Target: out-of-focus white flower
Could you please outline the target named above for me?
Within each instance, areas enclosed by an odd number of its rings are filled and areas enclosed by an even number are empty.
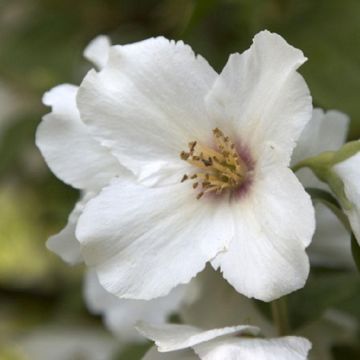
[[[354,155],[343,161],[335,165],[332,170],[341,180],[343,182],[345,195],[349,203],[349,207],[343,209],[348,217],[350,223],[355,236],[360,246],[360,151]]]
[[[323,204],[319,203],[315,205],[316,213],[316,231],[312,242],[308,250],[310,258],[315,264],[330,266],[337,266],[350,268],[354,268],[354,262],[351,255],[350,234],[339,221],[332,211]],[[325,112],[321,109],[314,109],[312,118],[303,131],[292,156],[292,164],[294,165],[307,158],[315,156],[327,151],[336,151],[345,143],[349,124],[349,119],[347,115],[338,111],[333,110]],[[305,187],[314,187],[330,191],[329,187],[324,183],[317,179],[310,169],[306,168],[302,168],[297,173],[300,180]]]
[[[52,326],[41,328],[19,338],[16,342],[16,346],[23,354],[25,359],[38,360],[63,360],[68,359],[105,360],[109,360],[113,359],[115,354],[119,349],[117,341],[110,337],[107,333],[103,331],[72,327]]]
[[[179,308],[188,298],[188,292],[192,290],[185,286],[180,286],[172,290],[168,296],[148,301],[120,299],[112,294],[107,292],[100,284],[94,271],[89,270],[86,274],[84,288],[84,296],[88,308],[92,313],[103,315],[104,322],[108,329],[120,340],[124,342],[141,342],[146,340],[136,330],[134,326],[139,321],[144,321],[156,324],[165,323],[171,314],[175,313]]]
[[[43,100],[45,105],[51,106],[52,112],[44,116],[43,120],[38,128],[36,136],[36,143],[50,168],[57,177],[66,183],[82,191],[82,197],[70,215],[66,227],[58,234],[51,237],[47,243],[47,247],[56,253],[65,261],[73,264],[81,261],[80,246],[75,236],[75,228],[79,217],[86,203],[116,176],[127,173],[114,156],[94,138],[80,118],[76,103],[78,87],[70,84],[64,84],[55,87],[44,95]],[[101,36],[92,41],[83,54],[97,66],[105,64],[110,47],[110,41],[107,37]]]
[[[180,312],[181,319],[186,323],[205,329],[211,329],[215,327],[233,326],[235,319],[243,324],[251,325],[261,328],[262,334],[266,337],[271,338],[277,336],[276,328],[272,322],[259,310],[254,301],[238,294],[235,290],[222,280],[220,274],[216,273],[208,269],[198,277],[198,289],[200,293],[196,301],[182,308]],[[357,331],[358,329],[356,321],[344,312],[340,312],[333,309],[328,309],[320,318],[299,328],[294,331],[294,335],[304,337],[310,340],[313,346],[308,359],[320,360],[332,360],[331,348],[336,344],[353,344],[357,342]],[[217,310],[221,308],[221,312]]]
[[[236,326],[205,331],[194,327],[183,325],[168,325],[156,326],[144,324],[140,324],[138,328],[141,333],[155,342],[160,352],[170,352],[179,350],[182,352],[181,356],[172,358],[171,356],[165,359],[183,359],[222,360],[226,359],[257,360],[305,360],[312,344],[304,338],[291,336],[271,339],[256,338],[260,333],[260,329],[252,326]],[[156,352],[152,349],[142,360],[149,360],[164,359],[161,355],[156,357]],[[193,350],[195,354],[191,358],[191,352],[189,348]]]
[[[133,173],[133,177],[118,176],[85,206],[77,227],[77,234],[86,263],[96,268],[101,283],[108,291],[125,298],[149,299],[164,295],[180,283],[187,283],[210,261],[239,292],[247,296],[269,301],[302,287],[308,275],[309,265],[305,249],[309,245],[314,229],[314,214],[310,199],[297,179],[288,167],[292,151],[301,132],[312,115],[311,98],[305,82],[296,70],[306,60],[301,51],[290,46],[278,35],[265,31],[256,35],[250,49],[242,54],[233,54],[219,76],[201,56],[195,56],[190,47],[160,37],[129,45],[112,47],[107,63],[100,72],[90,71],[78,90],[77,103],[81,119],[93,137]],[[87,152],[82,151],[83,159],[88,159]]]
[[[234,325],[234,319],[241,324],[253,325],[261,328],[263,335],[272,337],[276,335],[273,324],[259,311],[253,301],[236,292],[235,289],[222,279],[221,274],[209,267],[196,278],[196,282],[198,294],[197,298],[181,307],[179,315],[182,321],[186,324],[190,324],[200,328],[209,329],[216,327],[226,327]]]

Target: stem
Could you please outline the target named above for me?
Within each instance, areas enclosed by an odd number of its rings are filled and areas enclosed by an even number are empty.
[[[275,300],[271,303],[271,307],[273,320],[277,330],[278,335],[281,336],[288,335],[290,332],[290,330],[288,318],[288,313],[286,297],[282,297],[282,298]]]

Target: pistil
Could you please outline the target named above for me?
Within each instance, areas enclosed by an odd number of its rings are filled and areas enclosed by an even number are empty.
[[[190,175],[186,174],[182,178],[181,182],[188,180],[194,180],[193,188],[201,190],[196,197],[199,199],[206,193],[213,192],[216,194],[220,194],[227,190],[237,189],[245,180],[248,170],[247,166],[237,151],[235,144],[231,141],[229,137],[224,135],[220,129],[214,128],[213,133],[215,148],[211,148],[195,141],[188,143],[189,150],[180,152],[181,159],[201,170]]]

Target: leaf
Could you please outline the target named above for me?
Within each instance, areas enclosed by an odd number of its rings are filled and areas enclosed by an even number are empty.
[[[333,165],[334,165],[341,162],[346,160],[351,157],[360,152],[360,141],[358,140],[356,141],[352,141],[345,144],[335,153],[333,160]]]
[[[356,239],[354,235],[352,233],[351,240],[351,245],[352,255],[357,268],[359,271],[360,273],[360,248],[359,244]]]
[[[325,271],[319,274],[312,274],[304,288],[298,291],[293,293],[288,296],[288,305],[291,329],[295,330],[321,317],[325,310],[336,306],[352,298],[360,292],[360,279],[358,274],[350,273],[342,273]]]

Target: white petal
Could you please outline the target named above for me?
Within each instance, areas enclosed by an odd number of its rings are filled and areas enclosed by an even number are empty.
[[[352,229],[357,240],[360,245],[360,177],[360,152],[355,155],[340,163],[339,163],[333,167],[333,171],[340,177],[344,184],[344,188],[345,194],[347,198],[352,204],[352,208],[349,210],[345,210],[350,222]]]
[[[306,360],[308,352],[311,348],[311,343],[306,339],[292,336],[274,339],[260,339],[238,338],[232,338],[208,342],[200,345],[194,346],[194,350],[202,360],[221,360],[225,359],[238,360]]]
[[[83,54],[85,58],[94,64],[98,69],[102,69],[106,64],[108,60],[109,56],[110,46],[111,48],[111,42],[109,37],[104,35],[100,35],[91,41],[85,49]]]
[[[150,168],[154,167],[154,175],[162,168],[175,167],[184,163],[179,157],[180,152],[187,149],[188,142],[195,139],[200,141],[212,136],[211,130],[215,127],[208,121],[204,102],[204,98],[214,81],[217,74],[202,57],[194,55],[190,47],[180,42],[175,42],[159,37],[124,46],[115,46],[111,48],[109,61],[101,72],[90,71],[81,84],[78,97],[78,104],[82,118],[91,128],[102,144],[110,148],[122,163],[141,177],[142,167],[147,166],[147,177],[151,174]]]
[[[297,140],[306,124],[310,119],[312,112],[311,98],[305,81],[295,70],[307,60],[301,51],[287,44],[281,36],[263,30],[255,36],[251,48],[241,54],[234,54],[230,56],[229,60],[208,96],[207,101],[209,112],[215,118],[222,121],[229,134],[235,134],[239,142],[247,145],[256,159],[259,143],[270,143],[279,150],[282,160],[285,164],[289,163],[291,153]]]
[[[232,241],[227,251],[220,254],[213,262],[215,267],[220,266],[224,276],[237,291],[247,296],[266,301],[272,300],[303,287],[307,278],[309,270],[309,262],[304,248],[309,245],[315,228],[314,211],[310,198],[292,172],[286,168],[277,168],[273,167],[268,174],[259,173],[249,196],[233,202],[233,210],[235,214],[236,237]]]
[[[121,303],[121,300],[112,294],[106,291],[101,285],[98,280],[96,273],[93,269],[88,269],[85,275],[84,282],[84,297],[87,307],[89,311],[95,314],[101,314],[107,310]]]
[[[90,135],[85,125],[81,122],[75,100],[78,88],[72,85],[61,85],[54,88],[45,94],[43,100],[44,104],[52,107],[52,112],[44,116],[42,121],[37,130],[36,137],[36,143],[49,166],[56,176],[68,184],[80,189],[97,189],[104,184],[108,183],[111,178],[124,171],[116,159]]]
[[[55,253],[62,258],[62,260],[70,264],[76,264],[82,262],[82,256],[80,250],[80,244],[75,236],[75,231],[78,219],[82,212],[87,201],[89,201],[94,194],[92,193],[88,193],[79,201],[77,203],[68,218],[68,223],[58,234],[51,236],[48,240],[46,244],[47,248]]]
[[[196,200],[191,184],[185,183],[156,188],[147,188],[138,184],[132,179],[119,178],[101,192],[99,196],[90,202],[80,218],[77,230],[77,236],[82,245],[82,252],[88,265],[95,266],[101,283],[108,291],[125,298],[149,299],[167,294],[172,288],[181,283],[187,283],[200,271],[204,268],[206,263],[224,249],[233,235],[233,221],[227,201],[221,202],[209,198]]]
[[[260,329],[253,326],[242,325],[209,330],[207,331],[194,327],[186,325],[165,324],[161,325],[152,325],[144,323],[140,323],[137,328],[143,335],[155,342],[160,352],[165,352],[184,349],[221,337],[227,336],[232,334],[241,335],[249,335],[256,336],[260,334]]]
[[[88,271],[85,278],[84,295],[88,309],[93,313],[103,315],[106,326],[119,340],[126,342],[144,342],[146,339],[139,334],[135,328],[135,324],[139,321],[145,321],[153,323],[164,323],[171,314],[176,312],[185,299],[186,293],[186,286],[180,286],[170,292],[167,296],[149,301],[120,299],[107,291],[101,286],[94,271]]]
[[[309,255],[312,263],[319,265],[331,267],[337,267],[354,268],[354,263],[351,252],[350,236],[349,233],[330,209],[320,203],[315,206],[316,212],[316,231],[312,242],[308,250]]]
[[[143,360],[199,360],[198,356],[191,350],[175,351],[176,352],[164,353],[159,353],[156,347],[152,347],[145,355],[142,359]]]
[[[346,139],[349,125],[349,119],[347,115],[338,111],[334,110],[327,111],[326,113],[321,109],[316,108],[313,112],[312,118],[303,131],[298,141],[292,157],[292,164],[295,164],[306,158],[314,156],[326,151],[336,151],[343,145]]]

